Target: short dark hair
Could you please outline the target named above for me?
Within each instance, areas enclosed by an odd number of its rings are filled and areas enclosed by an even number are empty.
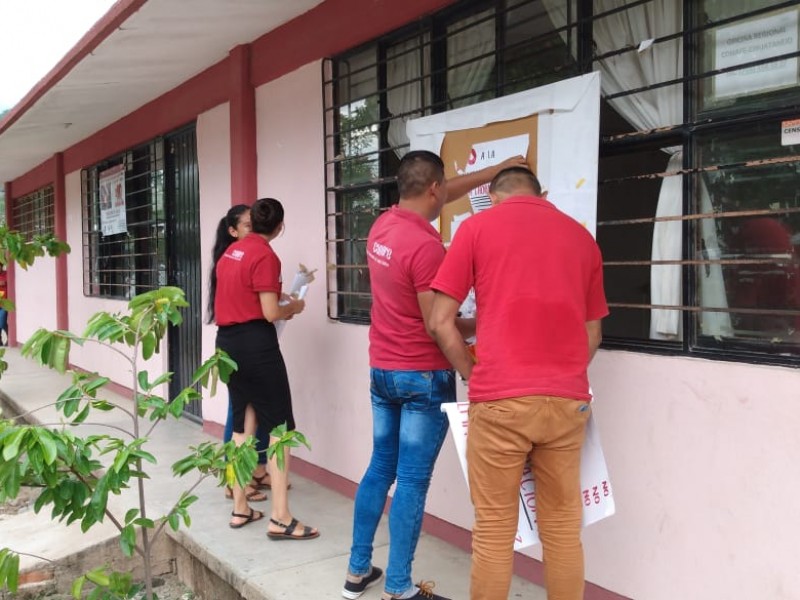
[[[281,224],[284,220],[284,209],[281,203],[277,199],[271,198],[262,198],[255,201],[251,208],[251,224],[253,232],[268,235],[272,234]]]
[[[489,187],[489,193],[510,193],[515,191],[524,190],[532,192],[535,195],[541,195],[541,185],[534,173],[525,167],[515,166],[501,170],[492,180]]]
[[[421,195],[433,182],[441,183],[444,179],[444,164],[440,157],[429,151],[420,150],[407,152],[400,161],[397,176],[397,184],[400,198],[408,198]]]

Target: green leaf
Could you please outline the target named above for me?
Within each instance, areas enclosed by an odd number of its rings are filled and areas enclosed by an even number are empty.
[[[139,513],[139,509],[133,508],[127,511],[125,515],[124,522],[126,524],[130,524],[137,517]]]
[[[125,556],[130,557],[134,554],[136,545],[136,533],[134,525],[128,525],[122,529],[120,537],[120,544]]]
[[[142,338],[142,357],[146,360],[152,357],[156,350],[157,346],[157,340],[156,336],[152,331]]]
[[[82,590],[87,577],[81,576],[74,580],[72,585],[71,590],[72,597],[76,600],[80,600],[82,596]]]
[[[148,518],[140,518],[133,521],[133,524],[138,526],[147,528],[152,529],[156,526],[153,520]]]
[[[99,567],[90,571],[85,574],[85,578],[96,585],[106,587],[108,586],[110,582],[109,577],[103,567]]]
[[[142,391],[148,392],[152,387],[148,381],[148,372],[143,370],[137,373],[137,380],[138,384]]]
[[[45,464],[50,465],[54,463],[57,456],[57,447],[51,433],[42,429],[35,430],[37,439],[41,448]]]
[[[76,415],[72,421],[74,423],[83,423],[89,415],[91,407],[91,403],[87,403],[77,416]]]
[[[19,574],[19,555],[15,553],[12,553],[7,560],[8,564],[8,571],[6,575],[6,584],[8,588],[12,593],[16,593],[18,588]]]
[[[20,450],[20,446],[27,432],[28,428],[26,427],[20,427],[4,440],[4,444],[2,456],[4,460],[9,461],[15,459],[18,455]]]

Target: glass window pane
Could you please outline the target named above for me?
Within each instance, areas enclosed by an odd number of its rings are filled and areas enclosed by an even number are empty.
[[[700,39],[700,69],[702,73],[724,69],[729,71],[700,79],[700,112],[736,108],[762,108],[766,106],[779,106],[791,96],[796,96],[800,78],[798,67],[800,63],[797,57],[780,58],[781,55],[797,52],[800,47],[798,32],[799,8],[793,7],[747,17],[746,11],[768,6],[775,3],[751,0],[746,2],[740,0],[732,2],[705,2],[705,18],[711,22],[739,15],[744,18],[705,30]]]
[[[786,344],[800,346],[800,206],[800,196],[797,191],[800,178],[800,145],[781,146],[781,123],[771,121],[697,137],[697,154],[700,166],[714,168],[695,178],[700,213],[714,214],[715,218],[702,219],[696,230],[694,247],[697,259],[709,259],[709,264],[699,265],[695,271],[700,307],[729,309],[729,316],[699,312],[698,332],[703,336],[726,337],[755,346],[779,348]]]
[[[658,278],[664,269],[657,267],[655,272],[649,263],[653,258],[654,217],[657,213],[660,194],[665,179],[656,175],[667,171],[671,154],[660,149],[635,145],[621,154],[601,156],[599,167],[601,185],[598,190],[598,217],[597,240],[603,254],[605,286],[608,302],[613,303],[638,305],[638,307],[612,307],[610,315],[604,321],[604,335],[610,338],[615,337],[646,340],[651,339],[651,303],[680,305],[680,288],[672,290],[667,301],[664,294],[652,297],[651,283],[654,277]],[[679,327],[670,339],[679,340]],[[678,258],[680,258],[681,244],[678,238]]]
[[[448,25],[447,52],[447,108],[451,109],[472,104],[495,97],[495,83],[496,41],[494,9],[490,9]]]
[[[423,34],[393,45],[387,48],[387,58],[386,69],[387,83],[386,100],[390,119],[387,135],[389,144],[394,150],[397,157],[402,157],[408,149],[409,140],[406,134],[406,124],[408,120],[428,114],[432,102],[431,91],[431,75],[429,35]]]
[[[613,97],[609,104],[636,130],[647,130],[683,123],[683,83],[658,86],[683,77],[683,51],[681,38],[660,40],[682,31],[682,11],[680,2],[655,1],[642,4],[595,19],[593,23],[593,39],[596,55],[603,57],[595,62],[594,68],[600,71],[603,97]],[[594,4],[596,15],[617,7],[621,2],[605,0]]]
[[[500,49],[502,58],[502,85],[503,95],[533,88],[577,75],[579,71],[575,58],[577,54],[576,9],[574,0],[546,0],[542,2],[521,3],[509,9],[504,16],[504,48]]]

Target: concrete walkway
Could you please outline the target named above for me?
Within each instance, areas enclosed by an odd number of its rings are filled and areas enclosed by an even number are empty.
[[[232,504],[212,480],[205,480],[194,492],[201,498],[191,508],[192,526],[170,534],[176,543],[247,600],[314,600],[339,598],[346,570],[352,523],[353,500],[312,481],[292,474],[291,509],[302,520],[319,528],[322,535],[313,541],[277,543],[266,538],[266,521],[237,530],[227,527]],[[82,534],[76,525],[69,527],[49,521],[49,511],[46,507],[39,516],[30,512],[0,516],[0,545],[52,559],[67,557],[83,548],[103,543],[116,536],[116,529],[108,522]],[[161,423],[156,429],[145,449],[158,458],[159,465],[148,469],[151,479],[147,484],[148,516],[152,518],[165,513],[181,493],[195,482],[194,478],[177,479],[171,474],[170,464],[186,454],[188,447],[211,439],[198,425],[185,420]],[[51,403],[71,384],[70,379],[21,357],[15,348],[5,352],[9,368],[0,381],[0,393],[16,412],[27,412]],[[423,532],[416,556],[413,577],[436,581],[435,591],[455,600],[466,600],[468,596],[469,554]],[[542,588],[515,577],[509,598],[545,600],[546,594]],[[376,538],[375,565],[385,567],[388,551],[388,529],[384,517]],[[46,407],[32,415],[38,423],[57,424],[61,420],[53,407]],[[134,497],[112,498],[110,506],[119,516],[134,505]],[[127,426],[120,411],[96,413],[104,424]],[[197,577],[189,577],[199,596],[206,600],[219,600],[217,593],[206,591]],[[381,586],[377,585],[361,596],[366,600],[380,599]],[[130,406],[130,402],[112,393],[103,393],[104,398]],[[87,424],[80,429],[107,432],[107,428],[97,424]],[[36,568],[36,560],[23,557],[22,568]],[[268,501],[252,505],[268,512]],[[178,575],[185,579],[187,574],[181,573],[179,560]]]

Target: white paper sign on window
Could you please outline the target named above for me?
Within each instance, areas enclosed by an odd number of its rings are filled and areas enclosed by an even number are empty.
[[[795,119],[781,122],[781,145],[784,146],[800,144],[800,119]]]
[[[121,164],[99,173],[99,195],[101,231],[103,236],[107,236],[127,232],[125,189],[125,165]]]
[[[716,29],[715,44],[715,69],[722,69],[798,51],[798,10],[793,9]],[[798,58],[794,57],[736,70],[718,75],[714,77],[714,94],[718,98],[762,92],[798,84]]]

